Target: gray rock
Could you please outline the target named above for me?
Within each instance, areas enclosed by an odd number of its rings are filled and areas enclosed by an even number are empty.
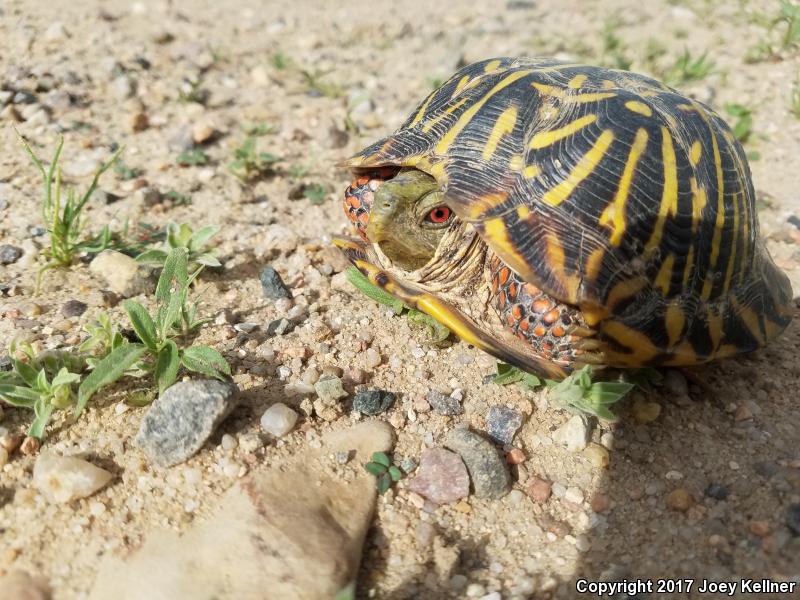
[[[591,432],[592,428],[589,419],[583,415],[574,415],[564,424],[555,431],[552,435],[552,439],[556,443],[566,447],[570,452],[580,452],[586,448],[591,438]]]
[[[12,100],[13,104],[32,104],[36,102],[36,96],[29,92],[24,90],[20,90],[15,93]]]
[[[98,255],[90,264],[90,270],[105,280],[111,290],[125,297],[151,293],[155,288],[155,283],[151,277],[151,268],[138,263],[132,258],[119,252],[107,250]]]
[[[340,378],[333,376],[324,376],[315,383],[314,387],[318,397],[324,401],[336,401],[341,399],[347,397],[347,393],[344,389]]]
[[[0,245],[0,264],[6,265],[16,263],[23,254],[23,249],[19,247],[8,244]]]
[[[728,488],[721,484],[714,483],[710,483],[704,491],[704,495],[711,498],[718,500],[724,500],[728,497],[729,493]]]
[[[788,507],[786,515],[786,523],[791,532],[796,536],[800,536],[800,503],[794,503]]]
[[[294,326],[292,322],[285,318],[281,318],[272,321],[268,324],[266,332],[269,337],[272,337],[278,335],[283,335],[290,332]]]
[[[438,504],[447,504],[465,497],[469,494],[469,475],[463,461],[457,454],[441,448],[429,448],[422,453],[421,460],[415,476],[408,484],[409,489]]]
[[[291,293],[284,283],[280,275],[273,267],[268,266],[261,270],[259,277],[265,297],[272,299],[291,298]]]
[[[459,454],[466,465],[474,487],[476,498],[499,498],[505,495],[510,487],[510,479],[506,462],[500,452],[490,442],[479,435],[463,428],[458,428],[450,431],[446,439],[445,446]]]
[[[486,431],[490,438],[497,443],[503,445],[508,445],[512,443],[514,436],[523,423],[523,417],[518,411],[506,406],[494,406],[489,409],[486,419]]]
[[[664,375],[663,385],[671,396],[685,397],[688,396],[689,390],[688,382],[685,377],[681,372],[674,369],[668,369]]]
[[[369,390],[360,392],[355,395],[353,402],[353,410],[369,415],[376,415],[382,413],[392,406],[395,400],[395,394],[384,390]]]
[[[166,390],[153,404],[142,420],[135,442],[154,463],[164,467],[174,465],[187,460],[199,450],[221,422],[226,418],[237,404],[238,389],[234,384],[215,380],[194,380],[175,384]]]
[[[82,315],[87,310],[87,304],[78,300],[72,299],[67,301],[61,306],[61,315],[68,318],[71,317],[77,317]]]
[[[441,393],[435,390],[431,390],[426,394],[426,399],[433,411],[441,415],[448,416],[458,415],[464,412],[463,408],[458,400],[450,396]]]

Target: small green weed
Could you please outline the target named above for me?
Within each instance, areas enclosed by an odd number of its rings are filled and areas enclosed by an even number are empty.
[[[221,264],[214,254],[213,250],[206,249],[206,242],[218,232],[219,228],[215,226],[207,226],[195,231],[187,224],[170,223],[166,228],[166,237],[162,249],[153,249],[147,250],[136,256],[136,261],[145,264],[153,264],[163,266],[174,249],[181,248],[186,250],[189,265],[193,267],[193,272],[205,266],[218,268]]]
[[[377,478],[377,486],[379,494],[384,494],[391,487],[392,483],[396,482],[403,478],[403,474],[400,468],[392,464],[391,460],[387,454],[383,452],[375,452],[372,456],[372,460],[365,464],[365,469]]]
[[[143,174],[142,170],[138,168],[132,168],[128,166],[121,160],[117,160],[114,166],[114,173],[123,180],[130,180],[139,177]]]
[[[304,187],[303,196],[309,200],[312,205],[321,205],[327,196],[327,191],[324,185],[319,183],[313,183]]]
[[[256,123],[249,126],[244,130],[247,136],[255,137],[259,137],[276,133],[277,129],[275,125],[268,123]]]
[[[164,194],[163,198],[168,201],[175,205],[190,205],[192,202],[191,196],[179,192],[175,190],[170,190]]]
[[[711,73],[715,67],[715,63],[707,58],[707,51],[697,57],[693,57],[688,47],[678,58],[672,66],[666,72],[663,76],[663,81],[669,85],[678,86],[703,79]]]
[[[190,166],[200,166],[208,164],[210,160],[209,155],[201,149],[195,148],[196,149],[187,150],[182,152],[176,157],[176,161],[179,166],[187,167]]]
[[[734,136],[742,143],[746,142],[751,138],[753,123],[752,111],[749,107],[736,103],[727,103],[724,107],[726,113],[735,119],[732,129]]]
[[[628,70],[631,68],[633,61],[625,54],[626,48],[623,40],[617,33],[618,28],[622,25],[621,19],[616,16],[605,20],[601,32],[601,62],[605,65],[615,69]]]
[[[794,82],[790,91],[789,106],[790,113],[797,119],[800,120],[800,74]]]
[[[449,329],[428,315],[413,308],[407,306],[401,301],[374,285],[356,268],[352,266],[347,269],[347,277],[349,282],[360,291],[375,301],[391,308],[395,314],[401,315],[405,312],[410,322],[424,325],[428,329],[434,344],[439,345],[444,343],[450,335]]]
[[[258,152],[256,146],[256,137],[252,136],[247,136],[244,142],[238,148],[234,149],[233,156],[234,160],[229,165],[229,169],[233,175],[237,177],[240,181],[248,182],[274,173],[274,164],[281,160],[277,156],[267,152]]]

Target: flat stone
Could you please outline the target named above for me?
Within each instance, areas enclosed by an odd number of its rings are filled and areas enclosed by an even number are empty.
[[[294,326],[292,322],[285,318],[282,318],[271,321],[267,326],[266,332],[269,337],[271,337],[288,333],[292,330]]]
[[[500,498],[506,494],[510,486],[510,477],[505,459],[495,446],[479,435],[463,428],[458,428],[450,431],[446,439],[445,446],[459,454],[467,467],[477,498]]]
[[[67,503],[73,500],[90,496],[105,486],[113,478],[111,473],[88,462],[78,457],[64,457],[49,453],[43,453],[37,458],[34,468],[32,482],[35,488],[41,492],[50,503]]]
[[[362,469],[353,470],[354,476],[345,479],[330,470],[327,457],[343,451],[350,451],[357,462],[366,463],[373,452],[390,452],[394,434],[388,424],[374,420],[361,423],[352,428],[330,432],[323,437],[321,448],[314,450],[307,447],[279,466],[247,475],[225,493],[216,512],[195,524],[182,536],[168,529],[146,531],[143,544],[130,554],[118,558],[107,552],[100,566],[90,600],[173,600],[177,598],[214,598],[224,600],[265,597],[265,589],[269,597],[297,600],[315,600],[335,597],[358,573],[364,539],[371,524],[377,494],[374,477]],[[309,575],[309,565],[313,565],[313,576]]]
[[[259,277],[264,295],[269,299],[291,298],[291,293],[284,283],[279,273],[272,266],[266,266],[260,273]]]
[[[461,404],[457,399],[434,390],[430,390],[425,397],[432,410],[438,414],[445,416],[451,416],[463,414],[464,410]]]
[[[23,249],[14,245],[6,244],[2,244],[0,247],[0,264],[6,265],[16,263],[23,254]]]
[[[581,452],[586,448],[591,438],[591,424],[588,418],[583,415],[574,415],[551,435],[554,442],[565,447],[572,452]]]
[[[142,420],[135,442],[145,453],[151,461],[163,467],[170,466],[183,462],[195,454],[200,449],[222,421],[226,418],[237,404],[238,389],[234,384],[215,380],[195,380],[177,383],[166,390],[152,405]]]
[[[314,385],[314,388],[318,397],[324,401],[337,401],[343,398],[346,398],[348,394],[344,389],[340,378],[333,376],[324,376],[317,381]]]
[[[442,448],[428,448],[422,453],[419,467],[416,470],[416,476],[407,484],[410,490],[438,504],[448,504],[469,496],[469,477],[467,469],[459,455]]]
[[[90,270],[106,281],[110,289],[123,297],[129,297],[141,294],[149,294],[155,291],[155,283],[151,275],[151,268],[136,262],[133,258],[116,251],[106,250],[98,255],[90,264]]]
[[[503,445],[510,445],[518,429],[522,426],[523,418],[519,412],[507,406],[494,406],[489,409],[486,419],[486,431],[490,438],[497,443]]]
[[[68,318],[71,317],[79,317],[87,310],[87,304],[78,300],[72,299],[67,301],[61,306],[61,315]]]
[[[382,413],[392,406],[395,400],[395,394],[384,390],[367,390],[356,394],[353,401],[353,410],[368,415],[376,415]]]

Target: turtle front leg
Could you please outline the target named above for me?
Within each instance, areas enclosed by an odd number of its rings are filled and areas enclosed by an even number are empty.
[[[600,350],[601,344],[595,337],[596,331],[587,325],[580,310],[575,307],[560,302],[532,284],[524,281],[494,254],[489,261],[491,297],[500,320],[516,336],[530,345],[533,354],[558,365],[570,372],[586,364],[601,366],[605,364],[605,357]]]

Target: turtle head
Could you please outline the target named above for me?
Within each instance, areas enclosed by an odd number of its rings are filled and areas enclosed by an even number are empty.
[[[369,216],[366,235],[370,242],[378,245],[386,256],[400,268],[410,271],[418,269],[432,259],[442,237],[453,221],[453,212],[444,202],[439,185],[433,177],[417,169],[400,170],[396,176],[382,183],[375,193]]]

